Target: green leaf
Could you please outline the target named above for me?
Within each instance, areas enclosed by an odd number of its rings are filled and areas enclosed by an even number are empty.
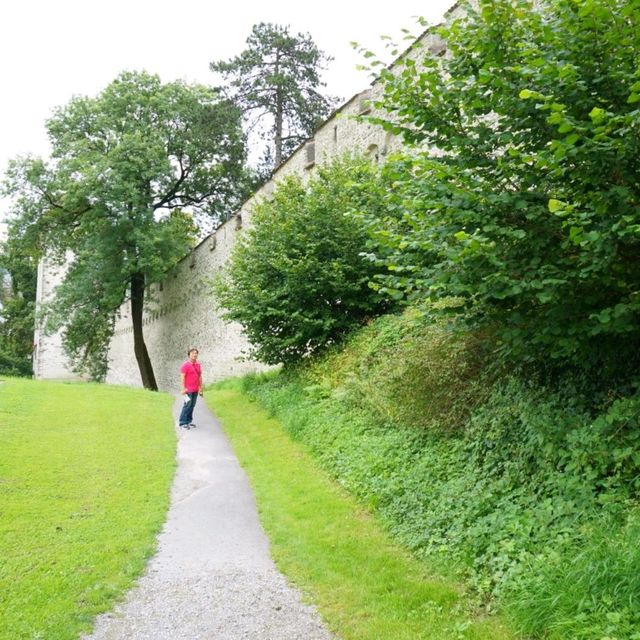
[[[491,326],[511,358],[556,359],[578,366],[589,359],[608,358],[593,339],[595,329],[615,345],[628,338],[636,344],[640,320],[640,302],[625,328],[621,320],[605,324],[585,321],[604,307],[614,307],[638,292],[637,243],[640,226],[638,198],[638,137],[640,78],[638,69],[637,8],[621,19],[621,12],[638,2],[603,2],[596,0],[545,3],[541,14],[530,8],[538,3],[480,0],[483,18],[472,12],[446,32],[448,51],[426,75],[388,81],[389,95],[381,104],[390,123],[402,123],[411,159],[407,177],[387,199],[396,201],[394,217],[376,226],[393,230],[399,239],[380,250],[381,262],[405,266],[402,283],[417,300],[463,296],[468,302],[459,313],[470,326]],[[520,334],[512,332],[514,308],[518,310]],[[438,149],[438,158],[427,160],[425,149]],[[398,250],[398,242],[409,239],[407,250]],[[398,276],[386,283],[400,288]],[[515,280],[520,281],[522,290],[509,284]]]
[[[540,303],[545,304],[553,300],[554,296],[549,292],[541,291],[536,294],[536,296]]]
[[[548,210],[552,213],[556,213],[559,211],[563,210],[565,205],[562,201],[555,199],[550,199],[548,202]]]

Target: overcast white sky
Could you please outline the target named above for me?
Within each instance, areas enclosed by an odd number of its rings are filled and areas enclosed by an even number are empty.
[[[252,26],[260,21],[290,26],[292,33],[308,32],[320,48],[335,58],[325,76],[327,93],[346,99],[369,85],[369,77],[355,66],[363,61],[350,45],[353,40],[382,54],[384,47],[379,37],[384,34],[400,41],[403,27],[418,33],[415,16],[423,16],[433,24],[438,22],[454,0],[393,0],[387,3],[361,2],[345,0],[304,1],[300,0],[226,0],[222,2],[195,0],[174,1],[162,0],[21,0],[4,3],[0,28],[0,66],[3,84],[3,97],[0,103],[0,172],[4,174],[9,158],[28,153],[46,156],[49,150],[43,125],[54,107],[66,104],[73,95],[96,95],[123,70],[145,70],[158,74],[165,83],[180,78],[190,82],[213,84],[215,79],[208,67],[210,61],[230,58],[243,50]],[[0,221],[7,204],[0,201]]]

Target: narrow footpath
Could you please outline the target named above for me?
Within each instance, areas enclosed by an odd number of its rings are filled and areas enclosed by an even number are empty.
[[[82,637],[86,640],[329,640],[332,636],[323,626],[316,612],[302,602],[299,592],[292,588],[278,571],[269,555],[269,544],[259,522],[255,503],[248,481],[216,419],[200,397],[194,416],[197,428],[188,430],[178,429],[178,469],[174,480],[168,519],[158,540],[158,549],[140,580],[113,612],[99,616],[92,634]],[[174,416],[178,415],[181,399],[174,406]]]

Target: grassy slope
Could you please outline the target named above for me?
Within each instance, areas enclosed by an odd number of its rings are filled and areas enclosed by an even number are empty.
[[[131,389],[94,385],[52,383],[10,379],[0,385],[0,609],[2,613],[0,639],[41,638],[52,640],[75,638],[81,630],[87,630],[94,615],[109,608],[142,570],[155,545],[155,537],[165,517],[175,462],[175,441],[170,410],[172,401],[169,396]]]
[[[294,442],[285,434],[280,424],[235,389],[226,387],[206,391],[207,400],[220,418],[239,458],[250,478],[258,502],[262,522],[271,540],[274,558],[281,569],[309,595],[331,627],[344,640],[356,639],[431,640],[473,639],[499,640],[511,637],[495,619],[474,619],[465,609],[458,585],[429,574],[427,568],[393,543],[372,517],[321,470],[302,445]]]
[[[640,390],[631,395],[592,399],[583,392],[585,380],[568,378],[546,387],[529,380],[482,369],[481,345],[471,336],[459,336],[416,320],[410,314],[382,317],[352,336],[347,344],[284,375],[253,376],[243,380],[243,387],[282,423],[288,434],[305,445],[322,467],[361,502],[370,506],[400,543],[431,563],[445,561],[447,572],[455,566],[480,597],[486,597],[508,617],[515,628],[527,637],[560,640],[640,640],[640,547],[632,542],[640,524],[639,486]]]

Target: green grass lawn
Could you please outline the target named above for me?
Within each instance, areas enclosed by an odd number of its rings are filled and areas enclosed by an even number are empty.
[[[171,410],[173,399],[168,395],[126,388],[89,384],[70,384],[7,379],[0,385],[0,640],[58,640],[78,638],[79,632],[89,630],[94,615],[109,608],[140,573],[155,547],[155,538],[164,521],[169,501],[169,490],[175,467],[175,439]]]
[[[224,383],[206,392],[205,397],[221,421],[239,459],[249,476],[257,501],[262,523],[270,539],[273,557],[284,574],[308,595],[332,630],[343,640],[505,640],[512,637],[497,619],[477,618],[466,605],[462,591],[456,583],[431,574],[427,567],[394,544],[374,519],[321,470],[304,447],[287,436],[280,424],[239,391],[234,383]]]

